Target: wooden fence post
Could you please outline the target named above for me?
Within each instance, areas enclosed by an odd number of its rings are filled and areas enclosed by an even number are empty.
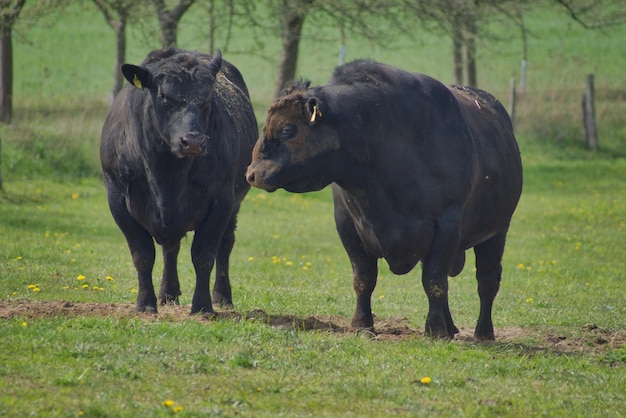
[[[515,126],[516,103],[516,83],[515,78],[511,78],[510,80],[509,91],[509,115],[513,126]]]
[[[594,151],[598,150],[598,141],[595,111],[594,74],[588,74],[586,78],[586,84],[582,102],[583,112],[583,119],[585,131],[586,141],[589,147]]]

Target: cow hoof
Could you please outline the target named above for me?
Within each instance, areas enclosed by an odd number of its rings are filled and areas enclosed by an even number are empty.
[[[210,316],[215,315],[215,313],[212,308],[210,304],[209,307],[194,307],[192,306],[190,313],[190,315],[201,315],[205,317],[209,317]]]
[[[223,302],[225,303],[218,303],[214,302],[213,305],[214,308],[231,311],[234,310],[234,305],[231,303]]]
[[[157,314],[157,310],[156,306],[137,306],[136,308],[136,312],[152,314]]]
[[[474,336],[475,339],[481,341],[495,341],[495,337],[494,333],[489,333],[485,334],[475,333]]]
[[[434,329],[426,327],[425,331],[425,335],[434,339],[436,339],[449,340],[454,339],[455,332],[451,333],[447,331],[447,328],[440,328]]]
[[[164,306],[165,305],[180,305],[179,301],[178,296],[168,295],[164,295],[166,296],[160,296],[160,305]]]
[[[360,327],[350,327],[349,331],[353,333],[357,336],[367,339],[371,339],[376,338],[377,334],[373,327],[368,327],[364,328]]]
[[[212,320],[217,318],[217,314],[213,311],[208,312],[202,311],[198,311],[200,312],[190,312],[190,316],[197,316],[203,319]]]

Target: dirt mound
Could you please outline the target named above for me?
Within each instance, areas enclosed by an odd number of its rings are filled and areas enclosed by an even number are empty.
[[[350,319],[337,316],[312,316],[305,318],[289,315],[271,315],[260,309],[242,313],[226,310],[217,312],[212,316],[190,315],[188,306],[167,305],[160,307],[158,314],[145,314],[135,312],[133,303],[121,303],[117,304],[58,301],[35,301],[23,299],[15,300],[0,300],[0,319],[16,318],[33,319],[49,318],[61,316],[103,316],[116,319],[137,318],[147,321],[167,321],[172,322],[199,321],[208,323],[217,320],[260,321],[272,327],[305,331],[317,330],[343,334],[353,332],[350,328]],[[626,330],[609,330],[590,324],[583,327],[573,335],[558,334],[546,329],[513,327],[496,329],[496,342],[482,343],[473,338],[473,329],[461,328],[454,342],[464,344],[493,344],[503,347],[513,347],[527,353],[553,352],[567,354],[603,354],[610,350],[626,345]],[[377,340],[399,340],[424,336],[424,332],[413,327],[407,319],[402,317],[376,318],[375,323],[376,333],[371,333],[371,338]]]

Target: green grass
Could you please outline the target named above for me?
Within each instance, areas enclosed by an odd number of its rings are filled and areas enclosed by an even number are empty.
[[[556,163],[551,166],[526,164],[526,189],[512,228],[504,263],[505,275],[494,313],[497,335],[521,328],[519,335],[489,346],[463,340],[445,344],[415,335],[377,340],[354,335],[268,326],[261,320],[231,320],[228,316],[214,321],[153,319],[133,314],[135,276],[123,238],[108,214],[101,183],[92,179],[71,182],[19,181],[9,183],[2,206],[0,233],[3,237],[0,296],[15,303],[64,300],[77,302],[128,303],[125,317],[29,317],[29,312],[3,320],[0,331],[5,348],[0,356],[1,411],[5,415],[74,415],[82,411],[87,416],[167,416],[173,411],[161,404],[169,398],[184,408],[180,415],[307,416],[412,416],[424,414],[590,416],[620,416],[625,387],[626,346],[598,344],[584,327],[589,324],[623,335],[625,319],[623,270],[625,194],[617,187],[626,172],[626,162],[597,159]],[[318,317],[347,322],[355,309],[349,264],[332,225],[332,209],[328,190],[309,195],[269,194],[253,190],[242,208],[232,266],[235,305],[241,315],[260,309],[272,316]],[[417,270],[405,276],[393,276],[381,262],[381,276],[373,301],[377,321],[393,321],[422,329],[427,305]],[[451,309],[459,327],[472,330],[478,309],[471,257],[463,274],[451,280]],[[193,273],[186,239],[181,252],[182,310],[189,309]],[[550,343],[562,339],[576,344],[563,351]],[[418,382],[427,375],[433,382],[425,386]]]
[[[236,312],[209,321],[187,316],[194,284],[189,252],[192,234],[183,240],[179,263],[183,294],[180,309],[166,308],[156,318],[132,312],[137,282],[127,246],[108,210],[98,162],[99,131],[107,111],[107,95],[111,84],[113,33],[98,14],[73,6],[60,19],[52,13],[37,26],[22,28],[16,39],[15,121],[11,126],[0,126],[5,191],[0,192],[0,330],[0,416],[152,417],[157,416],[533,416],[623,416],[626,387],[625,303],[626,155],[624,122],[623,27],[601,33],[585,31],[550,11],[534,11],[527,21],[531,28],[529,92],[523,99],[518,127],[525,172],[525,190],[514,218],[503,263],[505,277],[493,312],[498,343],[481,345],[468,338],[475,324],[478,306],[471,251],[464,272],[450,280],[450,309],[463,334],[452,342],[433,341],[420,335],[428,308],[417,268],[407,276],[393,276],[383,261],[373,304],[380,337],[311,329],[310,317],[341,327],[350,321],[355,305],[351,267],[334,228],[330,190],[302,195],[252,190],[242,205],[231,271]],[[425,34],[416,42],[402,36],[387,48],[348,37],[348,59],[357,58],[355,51],[366,51],[370,57],[450,81],[449,40]],[[507,42],[480,46],[479,82],[504,99],[509,78],[518,72],[520,44],[509,29]],[[324,84],[336,62],[336,43],[328,26],[314,36],[314,26],[307,26],[299,74]],[[260,123],[273,92],[273,67],[261,57],[234,53],[226,57],[240,67],[249,85]],[[585,73],[596,72],[601,151],[595,153],[585,150],[577,118]],[[203,50],[199,12],[188,16],[179,39],[183,47]],[[129,61],[139,62],[156,44],[133,29],[129,35]],[[231,45],[233,51],[250,45],[244,27]],[[163,262],[158,256],[154,274],[157,285]],[[71,302],[83,307],[79,314],[70,314]],[[433,379],[428,385],[419,383],[424,376]],[[268,38],[268,53],[277,50]]]

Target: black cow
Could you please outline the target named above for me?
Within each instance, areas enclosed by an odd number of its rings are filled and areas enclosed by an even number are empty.
[[[235,238],[236,219],[240,204],[250,187],[245,180],[245,172],[258,131],[247,88],[239,71],[230,63],[223,61],[219,49],[214,56],[175,49],[168,49],[151,52],[140,66],[124,64],[121,71],[128,82],[116,98],[104,124],[101,139],[101,160],[111,213],[126,238],[138,276],[137,312],[157,312],[157,302],[152,281],[152,273],[155,256],[154,240],[163,247],[164,267],[159,296],[160,303],[177,302],[181,293],[177,270],[177,257],[182,237],[189,231],[195,231],[191,249],[192,260],[196,274],[196,285],[190,313],[213,313],[209,282],[213,264],[217,263],[213,303],[232,307],[232,299],[228,265]]]
[[[387,65],[361,60],[337,68],[327,86],[309,88],[308,83],[295,84],[270,107],[262,134],[254,148],[252,162],[247,171],[247,181],[270,192],[280,188],[297,193],[318,190],[332,183],[337,230],[351,261],[357,302],[352,327],[373,329],[371,298],[377,279],[377,259],[384,258],[394,274],[407,274],[422,260],[422,282],[430,303],[425,329],[428,335],[451,338],[459,331],[453,322],[448,303],[448,275],[455,276],[462,271],[465,261],[465,250],[474,247],[481,309],[474,335],[480,339],[494,339],[491,311],[501,278],[501,263],[507,231],[522,190],[522,171],[520,155],[510,119],[501,104],[486,92],[476,89],[444,85],[425,75],[409,73]]]

